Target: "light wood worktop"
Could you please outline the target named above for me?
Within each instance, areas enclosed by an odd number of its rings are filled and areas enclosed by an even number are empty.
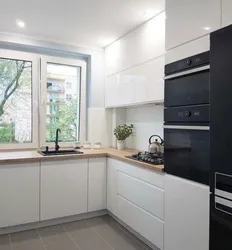
[[[25,162],[48,161],[74,159],[95,158],[104,157],[108,157],[123,161],[141,167],[147,168],[153,170],[162,172],[164,170],[164,166],[162,165],[152,165],[147,163],[141,162],[131,159],[126,158],[125,156],[129,156],[134,153],[136,153],[136,151],[127,149],[123,151],[111,148],[103,148],[99,150],[89,149],[80,149],[81,152],[84,152],[84,154],[70,155],[63,155],[43,156],[36,152],[38,151],[12,151],[0,152],[0,165],[3,164],[20,163]]]

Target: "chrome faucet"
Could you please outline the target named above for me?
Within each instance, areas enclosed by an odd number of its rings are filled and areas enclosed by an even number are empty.
[[[55,147],[55,151],[58,151],[60,147],[58,144],[59,138],[58,140],[59,134],[60,132],[61,134],[61,130],[59,128],[56,130],[56,134]]]

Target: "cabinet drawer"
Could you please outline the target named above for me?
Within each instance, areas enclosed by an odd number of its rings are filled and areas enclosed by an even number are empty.
[[[118,181],[118,186],[117,184],[118,190],[118,194],[134,204],[155,216],[162,220],[164,216],[163,213],[164,194],[163,196],[164,191],[150,184],[144,182],[121,172],[119,170],[117,179]]]
[[[118,166],[117,170],[125,174],[127,174],[140,180],[146,182],[159,188],[163,189],[164,185],[164,174],[162,173],[156,172],[148,169],[142,168],[129,164],[119,161],[118,162]]]
[[[118,204],[118,216],[121,220],[132,228],[144,237],[155,245],[162,250],[163,248],[163,236],[164,224],[162,221],[151,215],[137,206],[131,203],[119,195],[117,196]]]

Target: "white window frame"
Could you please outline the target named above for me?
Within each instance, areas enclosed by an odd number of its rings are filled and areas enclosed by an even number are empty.
[[[38,55],[29,53],[10,50],[8,50],[0,49],[0,57],[2,58],[6,58],[14,60],[19,60],[28,61],[32,62],[32,115],[32,125],[31,123],[32,129],[32,142],[24,143],[0,143],[0,150],[5,150],[24,149],[37,149],[38,147],[38,112],[39,114],[38,105],[38,97],[39,75],[39,71],[38,67],[39,63],[39,57]]]
[[[54,147],[54,143],[46,142],[46,116],[47,94],[47,63],[51,63],[65,65],[70,66],[81,67],[81,75],[80,73],[81,78],[80,87],[81,91],[80,96],[80,125],[79,132],[80,130],[79,139],[82,142],[86,140],[87,132],[86,126],[87,122],[87,115],[86,94],[86,90],[87,70],[86,72],[87,65],[86,61],[82,60],[78,60],[59,57],[41,56],[41,69],[40,92],[40,144],[39,146],[40,148],[45,146]],[[75,142],[59,142],[59,147],[72,147]]]

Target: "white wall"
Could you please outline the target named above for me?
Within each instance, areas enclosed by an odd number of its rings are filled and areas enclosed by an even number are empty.
[[[151,135],[155,134],[160,135],[163,139],[163,113],[164,107],[162,106],[156,106],[152,105],[152,106],[137,107],[131,108],[127,108],[126,111],[126,122],[129,126],[129,124],[134,124],[135,126],[135,136],[131,136],[131,137],[127,139],[126,144],[127,148],[134,148],[139,150],[143,150],[143,151],[148,149],[148,140]]]

